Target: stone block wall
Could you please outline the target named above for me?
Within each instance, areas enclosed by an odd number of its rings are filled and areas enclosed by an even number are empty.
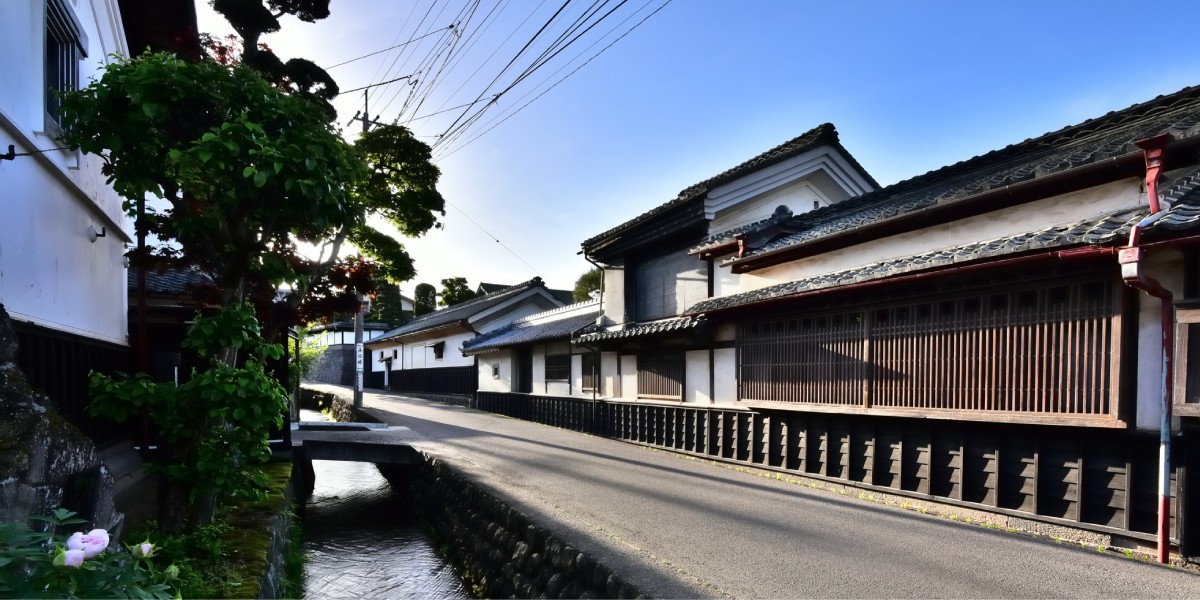
[[[316,382],[339,385],[354,385],[354,346],[350,344],[329,345],[315,361],[310,370],[309,379]]]

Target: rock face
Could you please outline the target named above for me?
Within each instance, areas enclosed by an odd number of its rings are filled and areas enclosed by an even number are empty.
[[[119,533],[125,517],[114,508],[112,476],[100,461],[94,443],[73,425],[64,419],[46,396],[30,387],[24,375],[14,363],[17,355],[17,338],[4,308],[0,304],[0,521],[24,520],[31,516],[44,515],[59,507],[68,508],[91,520],[94,527],[104,528],[115,534]]]

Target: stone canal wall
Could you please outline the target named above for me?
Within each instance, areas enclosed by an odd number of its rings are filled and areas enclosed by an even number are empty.
[[[586,553],[568,544],[549,530],[534,523],[523,513],[469,480],[442,460],[423,453],[424,463],[416,466],[380,465],[380,470],[392,485],[410,497],[433,532],[436,541],[480,596],[492,598],[645,598],[636,587]],[[350,398],[304,389],[302,405],[320,403],[331,408],[332,415],[339,421],[378,422],[366,412],[355,413]]]
[[[548,530],[535,524],[524,514],[470,481],[439,459],[426,456],[426,463],[420,469],[411,487],[421,505],[420,510],[442,542],[450,548],[450,557],[484,597],[553,598],[644,598],[637,588],[586,553],[574,548]]]

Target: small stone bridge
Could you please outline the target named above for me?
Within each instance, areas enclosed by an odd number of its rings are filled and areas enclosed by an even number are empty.
[[[299,490],[306,496],[311,493],[315,484],[315,475],[312,464],[313,460],[349,461],[396,465],[417,465],[423,462],[423,456],[408,443],[415,437],[407,427],[391,426],[379,423],[309,421],[301,421],[291,433],[294,476]]]

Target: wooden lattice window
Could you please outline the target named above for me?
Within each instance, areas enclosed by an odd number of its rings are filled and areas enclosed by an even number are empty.
[[[850,407],[908,414],[973,412],[1016,415],[1017,420],[1073,418],[1116,419],[1120,328],[1120,295],[1114,282],[1105,280],[987,291],[824,314],[797,316],[743,324],[739,338],[740,399],[744,400]]]
[[[562,354],[560,355],[547,355],[545,358],[545,377],[546,381],[565,381],[569,380],[570,374],[570,354]]]
[[[661,399],[682,400],[683,390],[684,362],[684,356],[682,352],[660,352],[651,354],[641,354],[637,355],[638,397]]]

